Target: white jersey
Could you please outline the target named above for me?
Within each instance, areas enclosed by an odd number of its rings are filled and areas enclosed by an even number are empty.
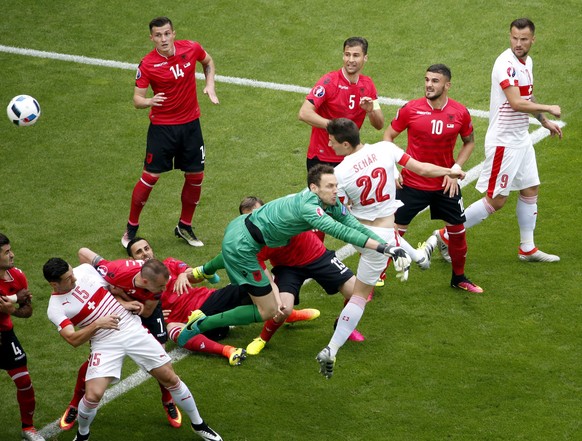
[[[390,216],[403,204],[395,198],[396,189],[395,184],[395,167],[397,163],[404,166],[411,157],[392,142],[383,141],[375,144],[366,144],[359,150],[344,157],[343,161],[335,167],[334,173],[338,181],[338,196],[347,204],[346,198],[352,201],[352,214],[360,219],[372,221],[378,218]]]
[[[90,264],[83,264],[73,269],[73,273],[77,281],[74,289],[64,294],[53,293],[50,298],[47,313],[49,318],[57,327],[60,332],[64,327],[71,325],[82,328],[92,323],[99,318],[108,315],[116,315],[120,317],[119,326],[120,330],[136,326],[141,329],[141,320],[135,315],[126,310],[113,296],[107,289],[108,284]],[[92,342],[104,339],[110,334],[120,332],[112,329],[100,329],[91,337]]]
[[[525,148],[531,144],[531,139],[529,135],[529,114],[514,111],[507,100],[504,91],[507,87],[514,86],[519,87],[521,98],[527,100],[531,100],[533,93],[533,60],[528,56],[523,64],[513,53],[511,49],[507,49],[496,59],[491,76],[492,82],[491,87],[489,125],[485,139],[485,146],[500,146],[512,148]]]

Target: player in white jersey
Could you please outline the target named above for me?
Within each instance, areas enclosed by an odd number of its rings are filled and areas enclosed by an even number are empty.
[[[528,131],[529,125],[529,114],[534,115],[551,134],[562,137],[562,132],[559,126],[545,117],[544,111],[556,117],[562,116],[560,106],[539,104],[535,101],[533,93],[533,65],[528,53],[535,39],[535,26],[528,18],[520,18],[510,24],[510,47],[497,58],[492,71],[492,83],[490,103],[490,121],[485,140],[486,159],[476,187],[480,192],[485,192],[485,196],[468,207],[465,211],[466,220],[464,228],[469,228],[479,223],[504,206],[511,190],[519,190],[519,196],[516,210],[520,233],[519,260],[526,261],[555,262],[560,260],[558,256],[544,253],[534,245],[534,232],[538,209],[537,205],[538,189],[540,184],[534,148]]]
[[[148,331],[142,326],[139,317],[123,307],[107,289],[107,283],[90,264],[83,264],[73,269],[67,262],[59,258],[50,258],[43,268],[43,274],[53,289],[47,311],[49,319],[56,325],[61,336],[70,344],[76,347],[90,340],[91,350],[90,361],[86,376],[86,387],[85,394],[78,407],[79,425],[74,441],[84,441],[89,439],[89,428],[96,415],[98,405],[108,385],[120,379],[123,360],[126,355],[131,357],[137,364],[148,372],[169,390],[174,400],[191,419],[193,429],[202,439],[218,441],[222,439],[217,433],[208,427],[199,414],[193,396],[187,387],[174,372],[169,355]],[[146,263],[158,275],[157,280],[168,282],[169,275],[166,267],[156,259],[152,264]]]
[[[387,242],[391,246],[396,245],[401,246],[408,252],[413,247],[402,245],[403,240],[394,229],[394,213],[401,203],[394,198],[396,193],[394,172],[396,163],[420,175],[430,177],[449,176],[453,178],[464,178],[463,170],[446,168],[415,160],[393,143],[385,141],[370,145],[361,143],[358,126],[348,118],[332,119],[327,127],[330,143],[337,155],[346,157],[334,170],[338,183],[338,195],[343,202],[351,204],[353,214],[360,222]],[[368,294],[387,265],[387,256],[375,256],[363,248],[355,247],[361,254],[357,272],[353,295],[342,311],[335,331],[327,347],[318,354],[317,359],[320,364],[320,372],[328,378],[332,376],[336,353],[356,327],[364,312]],[[402,281],[407,280],[407,271],[403,271]],[[430,260],[430,252],[424,257]]]

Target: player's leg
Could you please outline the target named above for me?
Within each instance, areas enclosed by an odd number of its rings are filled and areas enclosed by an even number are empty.
[[[127,247],[127,244],[136,236],[139,225],[139,221],[140,215],[155,185],[158,181],[161,173],[171,170],[173,169],[171,149],[168,149],[172,142],[171,134],[167,131],[172,130],[170,126],[163,126],[150,124],[148,129],[146,145],[146,152],[142,174],[135,186],[132,193],[129,217],[126,230],[121,240],[122,246]]]
[[[102,398],[105,391],[114,377],[95,377],[86,380],[86,392],[79,404],[78,411],[78,426],[76,440],[79,441],[86,441],[89,437],[90,427],[97,413],[97,408],[99,403]]]
[[[516,208],[516,212],[520,233],[520,245],[518,255],[520,260],[528,262],[556,262],[560,260],[559,256],[545,253],[536,247],[534,239],[534,234],[538,213],[538,206],[537,202],[540,183],[534,149],[531,146],[526,152],[521,166],[514,180],[514,187],[519,188],[519,195]]]
[[[203,334],[199,334],[188,340],[183,347],[188,350],[195,352],[214,354],[227,358],[231,366],[239,366],[246,358],[246,351],[242,348],[238,348],[228,345],[224,345],[210,339]],[[177,338],[185,324],[184,323],[168,323],[168,330],[169,336],[172,341],[177,342]]]
[[[328,344],[324,349],[320,351],[316,358],[320,365],[320,373],[329,379],[333,374],[333,370],[337,353],[347,340],[350,335],[356,328],[364,312],[366,306],[368,294],[375,284],[380,274],[386,266],[387,257],[372,250],[357,247],[356,249],[361,253],[353,294],[348,302],[344,307],[341,313],[335,330]],[[395,230],[388,228],[380,228],[368,227],[382,238],[388,243],[396,244]]]
[[[209,440],[222,441],[222,437],[205,423],[200,414],[193,395],[186,384],[176,375],[170,362],[151,370],[148,372],[169,390],[175,402],[179,404],[182,409],[189,417],[194,431],[205,440]]]
[[[76,421],[77,420],[79,404],[85,393],[85,379],[89,362],[87,359],[81,366],[78,371],[74,392],[73,396],[66,410],[59,421],[60,428],[65,431],[71,429]]]
[[[184,182],[181,194],[181,212],[179,220],[175,230],[175,235],[183,239],[190,245],[195,247],[199,247],[203,246],[203,242],[198,239],[195,234],[192,227],[192,221],[196,208],[200,201],[203,178],[204,178],[205,147],[202,135],[199,118],[189,123],[177,126],[177,130],[180,130],[180,145],[176,147],[174,166],[178,169],[184,170]]]
[[[44,441],[44,438],[36,432],[33,421],[33,417],[36,405],[35,393],[27,365],[27,356],[13,329],[0,332],[0,369],[5,370],[13,381],[16,387],[16,396],[19,407],[23,439],[34,441]]]

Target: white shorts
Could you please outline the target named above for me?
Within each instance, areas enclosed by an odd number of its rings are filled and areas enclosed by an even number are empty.
[[[486,192],[488,197],[493,198],[499,195],[508,196],[511,191],[520,190],[539,185],[540,183],[533,143],[529,145],[523,148],[510,148],[499,146],[486,146],[485,149],[486,158],[484,162],[483,169],[476,185],[476,189],[483,193]]]
[[[106,338],[91,343],[91,353],[89,361],[89,365],[85,379],[113,377],[113,383],[120,380],[124,356],[129,356],[142,368],[148,372],[165,364],[171,362],[171,358],[159,342],[140,324],[124,330],[116,332]]]
[[[356,275],[357,279],[368,285],[375,285],[388,263],[388,256],[387,256],[374,250],[355,246],[356,250],[361,254]],[[384,228],[369,226],[366,225],[367,228],[382,238],[390,246],[398,245],[395,228]]]

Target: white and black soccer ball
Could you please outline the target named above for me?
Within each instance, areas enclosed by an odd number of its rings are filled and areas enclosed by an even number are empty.
[[[40,117],[41,111],[38,101],[34,98],[28,95],[18,95],[11,100],[7,108],[7,113],[9,120],[18,126],[29,126],[35,124]]]

